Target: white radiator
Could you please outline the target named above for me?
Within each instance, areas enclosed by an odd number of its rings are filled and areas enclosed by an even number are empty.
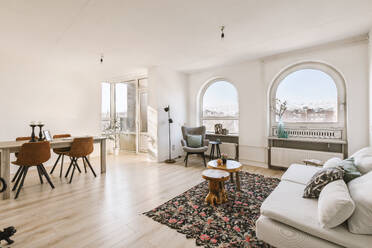
[[[333,157],[338,157],[342,159],[343,159],[343,154],[341,153],[326,152],[309,150],[292,149],[286,148],[282,148],[272,147],[271,150],[271,165],[275,166],[284,167],[288,167],[292,164],[294,163],[298,163],[303,164],[302,160],[307,159],[317,159],[323,161],[325,161]]]

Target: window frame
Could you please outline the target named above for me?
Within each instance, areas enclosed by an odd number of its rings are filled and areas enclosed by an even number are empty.
[[[287,127],[295,127],[318,128],[334,128],[346,130],[346,91],[345,82],[343,77],[336,69],[329,65],[321,62],[314,62],[303,62],[295,64],[284,69],[276,76],[270,88],[269,100],[269,104],[270,126],[273,127],[279,125],[275,114],[272,110],[275,105],[276,94],[278,87],[283,80],[289,75],[297,71],[307,69],[318,70],[325,73],[330,76],[333,80],[336,86],[337,90],[337,122],[284,122]]]
[[[225,78],[215,78],[211,80],[209,80],[203,85],[199,94],[198,100],[199,104],[199,112],[198,117],[199,125],[203,125],[203,121],[206,120],[234,120],[238,121],[238,132],[236,133],[228,133],[231,135],[235,135],[233,134],[239,135],[240,131],[240,111],[239,96],[239,92],[237,88],[234,83],[233,83],[229,80]],[[203,104],[204,96],[208,88],[214,84],[215,83],[220,82],[222,81],[226,82],[232,85],[235,89],[237,93],[238,113],[237,117],[233,116],[219,117],[204,117],[203,114]]]

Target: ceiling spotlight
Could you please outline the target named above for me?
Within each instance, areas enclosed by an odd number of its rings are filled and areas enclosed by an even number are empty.
[[[104,56],[105,55],[101,54],[100,59],[100,63],[102,64],[104,60]]]
[[[224,32],[225,26],[221,26],[220,28],[221,32],[221,39],[224,39],[225,35]]]

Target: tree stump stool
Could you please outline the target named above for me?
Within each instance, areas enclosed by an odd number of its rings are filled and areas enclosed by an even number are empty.
[[[205,199],[205,202],[213,206],[217,204],[225,203],[227,200],[227,196],[224,182],[228,180],[229,178],[229,173],[225,171],[221,170],[213,169],[208,169],[203,171],[202,176],[205,179],[209,181],[209,192]]]

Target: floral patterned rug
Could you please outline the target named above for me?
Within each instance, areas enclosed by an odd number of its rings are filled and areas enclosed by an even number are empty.
[[[271,246],[257,239],[255,231],[255,223],[260,215],[260,207],[265,198],[270,194],[279,183],[280,179],[266,177],[259,175],[246,172],[240,172],[241,186],[241,192],[236,192],[235,184],[228,182],[226,184],[226,189],[228,196],[228,202],[214,207],[208,205],[203,201],[208,192],[208,185],[206,181],[195,186],[189,190],[156,208],[144,214],[152,219],[178,231],[180,233],[185,234],[187,238],[195,238],[197,246],[212,247],[271,247]]]

